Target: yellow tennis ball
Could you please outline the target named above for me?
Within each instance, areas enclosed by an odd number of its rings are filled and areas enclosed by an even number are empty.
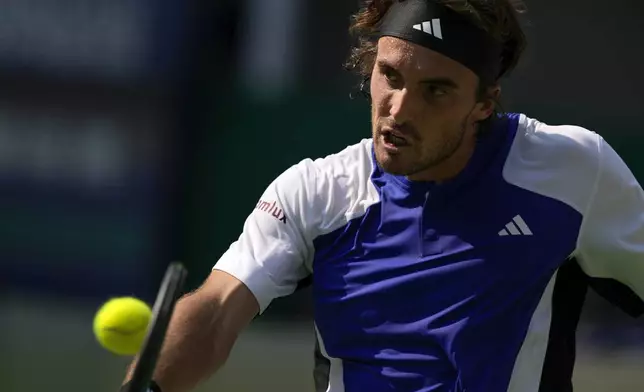
[[[149,324],[152,316],[152,312],[149,306],[144,302],[136,298],[130,297],[121,297],[111,299],[101,306],[95,316],[93,326],[94,333],[98,341],[104,348],[117,355],[134,355],[139,352],[146,336]]]

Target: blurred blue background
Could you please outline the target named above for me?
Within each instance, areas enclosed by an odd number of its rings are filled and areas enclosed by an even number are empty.
[[[351,42],[347,34],[349,15],[357,9],[358,1],[252,0],[182,1],[160,0],[0,0],[0,315],[0,392],[116,391],[129,359],[115,357],[97,347],[90,328],[94,311],[112,296],[135,295],[152,303],[165,266],[172,260],[183,260],[190,269],[189,288],[197,287],[229,244],[235,240],[261,192],[276,175],[302,158],[324,156],[370,135],[368,102],[348,98],[358,81],[341,68]],[[516,72],[503,84],[504,109],[524,112],[545,122],[576,124],[595,130],[615,146],[639,179],[644,182],[644,159],[641,154],[644,75],[642,4],[633,0],[606,2],[527,0],[529,50]],[[313,390],[311,372],[313,341],[309,290],[278,301],[242,336],[228,365],[199,391]],[[590,292],[579,333],[579,359],[574,380],[578,391],[643,391],[644,387],[644,321],[629,318]]]

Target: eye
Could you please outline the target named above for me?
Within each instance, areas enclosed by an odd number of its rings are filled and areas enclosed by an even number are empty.
[[[381,67],[381,73],[387,81],[392,86],[401,82],[401,78],[398,72],[393,69],[389,67],[385,66]]]
[[[397,80],[397,76],[393,70],[389,69],[384,69],[383,72],[383,76],[384,74],[385,78],[391,81],[395,81]]]
[[[439,86],[430,84],[426,86],[423,95],[426,101],[431,102],[441,99],[445,97],[449,94],[449,91],[444,87]]]
[[[433,85],[428,85],[425,90],[427,96],[429,97],[438,98],[444,96],[448,94],[448,91],[444,88],[439,86]]]

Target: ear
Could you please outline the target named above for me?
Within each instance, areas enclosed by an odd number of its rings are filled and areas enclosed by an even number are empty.
[[[482,121],[486,119],[493,114],[496,107],[496,103],[499,98],[501,93],[501,89],[499,85],[496,85],[489,88],[486,93],[484,97],[477,103],[477,107],[473,112],[473,118],[474,122]]]

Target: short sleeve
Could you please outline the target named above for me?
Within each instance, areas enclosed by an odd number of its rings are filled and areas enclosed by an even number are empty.
[[[311,160],[305,160],[285,171],[269,185],[244,223],[243,230],[240,236],[219,259],[214,268],[228,273],[242,281],[255,296],[259,304],[261,313],[265,310],[273,299],[293,293],[299,282],[310,274],[308,263],[313,255],[312,241],[314,229],[317,225],[317,220],[321,214],[317,213],[316,174]]]
[[[628,287],[642,299],[644,299],[644,192],[632,173],[617,153],[604,140],[600,138],[599,149],[600,165],[593,193],[583,219],[578,242],[577,259],[583,270],[591,277],[615,279]]]

